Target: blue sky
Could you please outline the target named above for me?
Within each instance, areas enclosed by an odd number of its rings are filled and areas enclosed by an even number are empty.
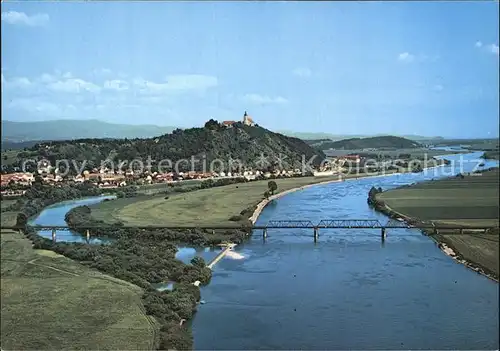
[[[2,115],[4,119],[18,121],[60,119],[94,119],[131,124],[153,124],[185,127],[200,126],[208,119],[239,120],[245,110],[261,125],[269,129],[342,134],[412,134],[463,137],[498,136],[499,110],[499,1],[483,2],[194,2],[177,3],[157,2],[19,2],[2,4]]]

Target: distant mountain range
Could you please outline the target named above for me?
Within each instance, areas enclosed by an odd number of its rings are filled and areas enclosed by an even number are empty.
[[[60,140],[70,140],[88,138],[97,138],[118,139],[127,138],[131,139],[136,138],[149,138],[170,133],[177,128],[173,126],[141,125],[134,125],[110,123],[97,120],[58,120],[31,122],[18,122],[2,120],[1,124],[2,128],[2,149],[14,148],[16,149],[33,146],[37,141]],[[305,140],[316,139],[328,139],[334,141],[343,139],[369,137],[369,135],[336,135],[328,133],[304,133],[289,131],[276,131],[278,133]],[[407,135],[402,137],[419,142],[431,140],[438,140],[444,138],[438,137],[427,137],[415,135]]]
[[[356,135],[348,135],[325,133],[317,133],[299,132],[287,131],[283,130],[281,131],[276,131],[282,134],[299,138],[305,140],[324,140],[328,139],[332,141],[345,140],[343,139],[361,138],[385,136],[388,134],[362,135],[363,134]],[[397,135],[397,136],[419,142],[430,141],[442,140],[445,138],[438,136],[432,136],[432,137],[416,135]]]
[[[18,122],[2,120],[2,141],[13,142],[21,142],[37,140],[66,140],[88,138],[144,138],[158,136],[172,132],[177,127],[149,125],[133,125],[109,123],[97,120],[57,120],[34,122]]]

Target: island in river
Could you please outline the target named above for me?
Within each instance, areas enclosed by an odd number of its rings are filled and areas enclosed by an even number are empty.
[[[424,182],[382,192],[375,195],[376,207],[393,213],[399,217],[438,224],[447,224],[469,226],[499,227],[499,169],[493,169],[480,173],[460,174],[450,178]],[[462,235],[455,233],[446,235],[445,231],[432,237],[445,245],[446,252],[466,264],[481,271],[494,279],[498,280],[499,274],[499,233],[497,229],[495,233],[467,233]]]

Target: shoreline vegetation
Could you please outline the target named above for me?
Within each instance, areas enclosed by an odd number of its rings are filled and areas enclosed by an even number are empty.
[[[456,176],[440,180],[423,182],[386,191],[374,188],[369,191],[367,202],[376,210],[393,219],[402,220],[411,225],[437,223],[448,224],[460,224],[466,226],[482,225],[487,226],[498,226],[499,221],[498,212],[498,169],[493,168],[466,175],[460,174]],[[429,230],[422,230],[423,234],[432,238],[443,252],[458,262],[494,281],[499,282],[498,257],[499,229],[494,232],[485,234],[465,230],[463,234],[457,234],[455,230],[442,231],[436,234]],[[480,193],[484,198],[479,204],[475,198],[469,203],[471,191]],[[478,209],[472,220],[463,214],[473,212],[473,206]],[[410,201],[420,201],[419,206]]]
[[[192,331],[181,322],[192,319],[200,298],[200,289],[194,282],[198,281],[203,285],[209,284],[212,273],[202,258],[196,257],[189,264],[185,264],[175,258],[176,248],[175,243],[188,243],[196,246],[203,245],[213,246],[228,241],[240,243],[252,232],[247,225],[255,222],[263,209],[272,201],[289,193],[317,185],[374,176],[394,175],[402,172],[388,171],[381,174],[357,174],[345,175],[341,181],[338,175],[331,177],[303,177],[277,180],[279,192],[262,199],[265,181],[258,181],[243,183],[236,182],[225,186],[212,186],[208,189],[202,187],[183,190],[172,198],[208,191],[213,192],[239,188],[245,185],[258,187],[260,200],[242,210],[236,220],[226,217],[226,220],[241,224],[243,228],[239,231],[209,233],[198,230],[173,231],[167,230],[143,230],[123,228],[121,223],[115,221],[116,228],[93,231],[92,236],[114,238],[111,244],[93,244],[56,242],[42,237],[31,229],[25,231],[26,237],[32,241],[34,250],[49,250],[78,262],[82,265],[136,285],[143,290],[142,301],[147,315],[155,318],[159,325],[158,349],[192,349]],[[18,225],[27,224],[28,219],[50,205],[62,201],[103,194],[102,189],[96,189],[87,184],[75,192],[72,187],[57,188],[36,184],[33,188],[27,191],[25,199],[14,203],[2,210],[8,214],[18,210],[16,221]],[[79,206],[68,212],[65,219],[70,227],[101,224],[106,222],[92,217],[94,208]],[[158,291],[152,285],[164,281],[174,281],[174,288],[170,291]],[[125,201],[141,198],[148,199],[148,196],[137,196],[136,192],[132,191],[121,198]],[[117,200],[103,201],[103,203],[115,205]],[[434,162],[430,168],[442,166],[435,164],[441,162]]]

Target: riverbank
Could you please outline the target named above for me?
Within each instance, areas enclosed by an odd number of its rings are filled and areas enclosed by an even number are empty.
[[[493,226],[498,227],[499,220],[498,209],[498,168],[478,175],[459,176],[430,182],[425,182],[376,194],[371,199],[372,204],[376,210],[392,218],[401,218],[411,224],[417,224],[422,222],[440,224],[458,224],[466,226]],[[443,232],[436,234],[430,232],[425,234],[430,235],[444,253],[477,272],[495,281],[499,281],[499,238],[497,229],[496,235],[477,233],[470,233],[464,234]]]

